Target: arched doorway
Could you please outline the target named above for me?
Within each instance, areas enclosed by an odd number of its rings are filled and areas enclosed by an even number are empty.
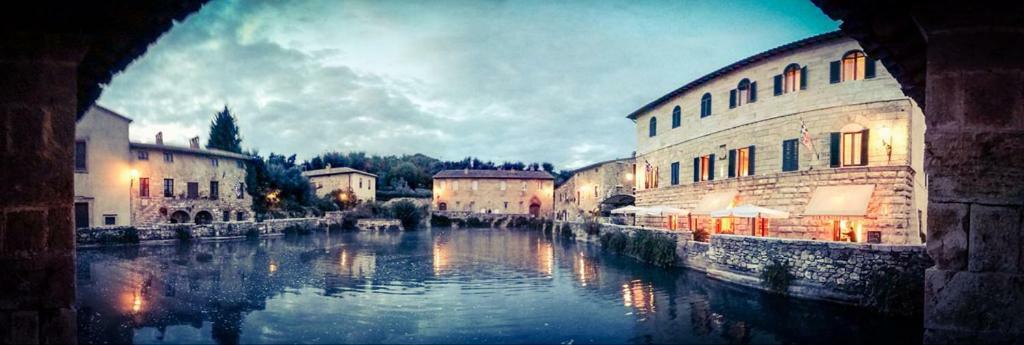
[[[529,209],[529,214],[533,217],[539,217],[540,215],[541,202],[535,197],[530,200]]]
[[[173,224],[182,223],[186,223],[190,222],[191,218],[187,212],[179,210],[172,213],[169,219],[170,223],[175,223]]]
[[[442,202],[438,204],[438,210],[441,211],[446,211],[447,209],[447,204],[444,202]]]
[[[197,224],[208,224],[212,223],[213,218],[211,213],[207,211],[198,211],[200,212],[196,213],[194,223]]]

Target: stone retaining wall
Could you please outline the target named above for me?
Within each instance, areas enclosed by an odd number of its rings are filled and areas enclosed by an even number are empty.
[[[608,224],[600,224],[597,233],[587,232],[585,223],[556,222],[556,231],[570,231],[577,241],[600,243],[600,234],[619,232],[632,236],[641,231],[645,231],[669,235],[676,240],[676,265],[705,272],[713,278],[763,290],[760,275],[765,266],[774,261],[787,263],[791,266],[790,273],[794,276],[788,294],[798,297],[860,305],[865,303],[872,275],[893,270],[921,274],[933,264],[922,245],[902,245],[851,243],[729,235],[712,235],[709,243],[694,241],[691,232]]]
[[[329,225],[331,221],[315,218],[297,218],[295,219],[273,219],[260,222],[247,221],[233,222],[221,222],[209,224],[194,224],[190,223],[178,224],[172,224],[164,223],[141,227],[116,226],[108,227],[96,227],[76,230],[76,240],[79,245],[89,245],[115,243],[135,243],[127,238],[133,229],[139,242],[151,241],[172,240],[182,239],[184,233],[191,239],[244,237],[254,230],[258,235],[269,235],[282,233],[288,227],[300,227],[306,229],[317,229]]]
[[[396,219],[370,218],[365,219],[359,219],[356,224],[357,228],[361,230],[372,230],[376,231],[383,230],[403,230],[403,228],[400,221]]]

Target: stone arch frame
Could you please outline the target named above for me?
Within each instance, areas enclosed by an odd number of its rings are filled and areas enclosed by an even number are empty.
[[[167,219],[168,222],[173,224],[184,223],[190,223],[192,220],[192,215],[188,211],[184,210],[175,210],[174,212],[170,212]]]
[[[213,215],[210,211],[206,210],[197,211],[193,217],[193,223],[198,224],[211,224],[213,221]]]

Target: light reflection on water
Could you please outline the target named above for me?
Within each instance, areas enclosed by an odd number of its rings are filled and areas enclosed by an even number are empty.
[[[678,269],[659,269],[605,253],[585,245],[555,241],[537,232],[506,230],[474,229],[425,231],[406,233],[347,233],[184,245],[83,249],[78,252],[79,333],[81,343],[296,343],[564,343],[681,342],[722,343],[793,343],[894,341],[920,343],[920,320],[893,320],[838,306],[781,299],[711,281],[699,273]]]

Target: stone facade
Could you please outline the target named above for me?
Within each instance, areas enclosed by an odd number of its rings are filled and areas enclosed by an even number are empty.
[[[556,219],[567,220],[575,220],[592,217],[600,213],[600,204],[611,196],[633,196],[635,161],[631,158],[625,158],[597,163],[575,170],[570,178],[555,189],[555,199],[554,210]]]
[[[744,63],[662,98],[629,115],[636,120],[637,149],[636,204],[641,207],[660,205],[692,208],[705,192],[735,188],[744,188],[736,205],[747,203],[789,211],[792,219],[771,223],[781,225],[777,236],[811,239],[832,239],[821,234],[827,230],[821,219],[802,219],[810,191],[821,185],[870,184],[876,187],[871,203],[877,207],[863,217],[846,217],[864,223],[865,231],[881,231],[883,243],[921,243],[926,227],[927,190],[923,173],[924,125],[922,112],[914,101],[901,94],[898,83],[878,64],[873,78],[831,82],[830,65],[849,52],[862,50],[854,40],[832,33],[817,37]],[[844,165],[832,151],[843,152],[839,141],[831,143],[842,134],[864,131],[863,144],[846,152],[865,156],[866,167],[858,164]],[[774,80],[791,64],[803,68],[804,88],[777,95],[773,92]],[[743,79],[758,83],[756,101],[729,108],[730,95]],[[730,161],[738,168],[741,158],[729,159],[739,149],[747,149],[750,175],[730,178]],[[784,167],[783,151],[786,140],[795,140],[794,167]],[[711,97],[711,114],[701,118],[701,99],[707,92]],[[708,178],[696,182],[703,173],[697,166],[701,156],[709,158]],[[680,106],[680,126],[673,128],[673,110]],[[806,128],[811,138],[809,146],[802,143],[801,127]],[[665,218],[651,221],[648,225],[667,227]],[[652,136],[650,125],[655,117],[655,131]],[[677,166],[677,176],[672,176],[672,164]]]
[[[253,216],[251,209],[252,199],[245,190],[245,163],[250,157],[218,150],[181,147],[169,145],[132,143],[132,161],[138,175],[132,194],[134,225],[147,225],[160,223],[205,222],[245,221]],[[171,193],[165,193],[165,180],[170,180],[172,184]],[[148,191],[144,191],[143,179],[148,179]]]
[[[358,201],[362,202],[367,201],[374,201],[376,198],[376,191],[377,185],[376,180],[377,176],[363,171],[344,167],[338,168],[332,168],[328,167],[325,169],[321,169],[306,171],[301,173],[308,178],[315,191],[316,195],[321,197],[328,195],[335,190],[352,191]]]
[[[550,218],[553,212],[553,177],[546,172],[540,171],[462,170],[444,170],[435,175],[433,181],[433,196],[432,211],[459,212],[471,214],[519,214]]]

